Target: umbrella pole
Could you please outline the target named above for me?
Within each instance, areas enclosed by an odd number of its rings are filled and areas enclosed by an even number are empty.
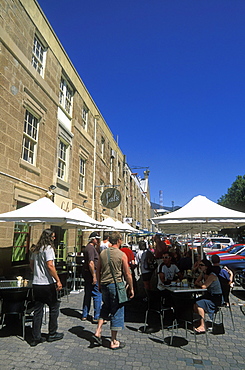
[[[201,259],[203,259],[203,251],[202,236],[202,224],[200,227],[200,240],[201,244],[200,242],[200,247]]]
[[[73,269],[73,288],[71,292],[71,293],[75,293],[76,294],[80,292],[79,290],[76,290],[76,261],[77,244],[77,242],[78,230],[76,227],[75,238],[74,254]]]

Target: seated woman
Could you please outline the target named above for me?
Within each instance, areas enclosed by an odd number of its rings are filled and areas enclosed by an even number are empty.
[[[194,312],[198,313],[201,317],[200,326],[195,329],[199,333],[205,332],[205,325],[204,321],[205,311],[209,316],[212,320],[216,307],[222,303],[222,293],[221,286],[219,280],[217,276],[213,271],[211,262],[205,259],[202,259],[199,264],[199,268],[201,272],[199,276],[195,282],[195,285],[207,290],[203,296],[199,298],[194,305]]]

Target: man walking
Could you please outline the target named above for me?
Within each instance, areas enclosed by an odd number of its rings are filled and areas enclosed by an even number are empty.
[[[93,338],[98,344],[102,345],[101,333],[104,320],[110,319],[111,336],[110,349],[115,350],[123,348],[125,344],[117,340],[117,331],[124,328],[124,308],[123,304],[119,304],[114,278],[114,276],[117,282],[122,281],[122,271],[128,286],[128,290],[129,298],[133,298],[134,294],[132,276],[130,271],[126,254],[119,250],[122,241],[122,237],[120,233],[115,231],[110,235],[109,239],[111,246],[107,249],[101,252],[97,269],[97,277],[100,290],[101,288],[103,299],[103,303],[97,328]],[[110,258],[110,265],[109,262],[109,256]]]
[[[98,242],[100,238],[99,234],[96,232],[92,232],[89,237],[89,242],[85,248],[84,254],[85,260],[84,273],[85,287],[85,291],[83,305],[83,309],[82,320],[85,321],[87,320],[90,310],[91,302],[91,298],[93,298],[94,316],[92,322],[97,323],[99,318],[102,300],[102,296],[98,288],[97,278],[96,275],[96,271],[99,255],[96,249]]]

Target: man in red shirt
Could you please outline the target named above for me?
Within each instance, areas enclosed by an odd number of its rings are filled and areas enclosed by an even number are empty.
[[[125,243],[124,245],[119,249],[127,255],[129,267],[132,269],[136,266],[134,266],[135,264],[135,257],[133,252],[129,247],[129,245]]]
[[[160,235],[156,234],[154,237],[155,247],[155,255],[156,259],[162,259],[163,253],[168,251],[168,247],[165,242],[166,241],[162,240]]]

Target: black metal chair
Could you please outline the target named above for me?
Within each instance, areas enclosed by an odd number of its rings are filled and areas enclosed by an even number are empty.
[[[174,317],[174,321],[172,327],[172,333],[170,343],[171,346],[173,342],[174,327],[175,328],[176,327],[177,328],[179,323],[182,321],[185,325],[186,339],[187,337],[187,333],[189,328],[191,328],[191,330],[194,334],[196,351],[196,354],[198,354],[197,339],[197,333],[195,329],[195,324],[199,321],[201,317],[193,312],[193,307],[195,300],[191,298],[181,296],[180,292],[175,294],[173,294]],[[208,342],[207,329],[205,326],[205,334],[207,346],[208,346]]]
[[[221,285],[224,301],[221,306],[217,306],[217,308],[214,314],[212,322],[212,331],[215,325],[217,316],[219,316],[219,320],[223,325],[223,314],[222,310],[229,310],[230,315],[233,329],[235,331],[234,319],[233,318],[230,301],[230,294],[231,288],[228,280],[220,276],[219,275],[219,280]]]
[[[62,292],[67,298],[67,302],[69,302],[69,292],[67,282],[69,273],[67,272],[69,271],[61,271],[63,272],[58,272],[58,275],[62,285],[62,289],[56,294],[58,294],[58,298],[61,298]]]
[[[31,313],[29,309],[29,304],[30,300],[29,295],[29,289],[10,289],[6,290],[2,290],[1,293],[2,306],[1,309],[1,330],[3,327],[6,315],[18,315],[21,320],[22,329],[22,333],[23,341],[25,338],[25,324]]]
[[[165,312],[168,311],[172,311],[172,307],[168,307],[164,305],[164,300],[161,295],[161,292],[159,291],[146,290],[147,304],[147,309],[145,315],[144,329],[142,331],[147,332],[146,328],[147,326],[149,315],[150,313],[154,313],[158,315],[159,315],[161,324],[162,336],[163,342],[164,340],[164,328],[165,328],[164,324]],[[168,328],[172,326],[167,326],[167,328]]]

